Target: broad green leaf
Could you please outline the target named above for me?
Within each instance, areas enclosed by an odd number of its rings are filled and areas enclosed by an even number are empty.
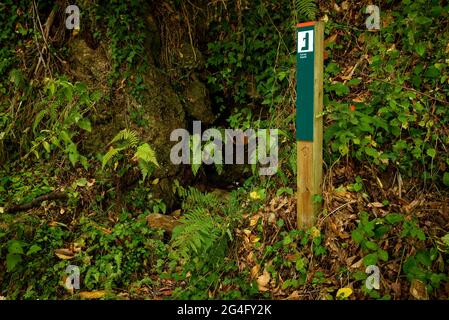
[[[355,230],[351,232],[353,233],[351,234],[354,241],[358,244],[359,244],[363,241],[364,237],[362,232],[358,229]]]
[[[399,214],[391,213],[385,216],[385,220],[390,224],[395,224],[400,222],[403,221],[404,218],[403,215]]]
[[[68,152],[69,159],[73,167],[74,166],[75,166],[79,159],[79,153],[78,153],[76,145],[73,143],[71,143],[67,146],[66,151],[67,152]]]
[[[368,242],[365,242],[366,247],[369,249],[374,251],[378,249],[378,247],[377,243],[370,241],[366,241]]]
[[[369,254],[363,258],[363,262],[365,266],[374,265],[376,265],[378,260],[378,257],[376,253],[373,253]]]
[[[80,155],[79,158],[79,160],[81,164],[85,170],[88,170],[88,166],[89,168],[87,158],[84,156]]]
[[[423,43],[417,43],[415,47],[416,51],[421,57],[424,56],[426,49],[426,45]]]
[[[6,257],[6,261],[7,271],[10,272],[14,270],[18,263],[19,263],[22,261],[22,257],[18,254],[13,254],[9,253]]]
[[[50,145],[47,141],[43,141],[43,146],[44,148],[47,152],[48,153],[52,152],[51,151]]]
[[[388,261],[389,256],[387,251],[383,250],[384,249],[379,249],[377,253],[379,258],[380,259],[386,262],[387,261]]]
[[[83,187],[86,186],[88,182],[86,178],[81,178],[77,180],[74,183],[75,186]]]
[[[60,138],[67,144],[72,142],[69,134],[67,131],[64,130],[60,132]]]
[[[86,118],[83,118],[77,122],[77,124],[80,128],[89,132],[91,132],[91,124],[90,120]]]
[[[23,244],[21,241],[15,240],[10,240],[8,243],[8,252],[11,254],[22,254],[24,253],[23,248]]]
[[[33,244],[35,245],[32,245],[29,249],[26,254],[28,256],[34,253],[39,252],[42,248],[40,246]]]

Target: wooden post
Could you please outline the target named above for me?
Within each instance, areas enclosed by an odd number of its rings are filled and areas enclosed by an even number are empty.
[[[323,74],[324,22],[305,22],[297,25],[297,83],[296,88],[297,94],[296,111],[297,109],[296,129],[297,151],[297,224],[299,229],[310,228],[314,223],[321,208],[321,203],[314,200],[314,195],[322,195],[322,161],[323,127],[322,114],[323,106]]]

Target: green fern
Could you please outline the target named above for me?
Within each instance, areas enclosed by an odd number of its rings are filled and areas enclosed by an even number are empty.
[[[173,248],[182,258],[189,259],[207,254],[210,256],[216,256],[225,253],[227,240],[231,237],[230,227],[232,222],[229,216],[224,215],[224,202],[218,198],[215,194],[209,193],[204,193],[194,188],[190,188],[184,192],[185,199],[182,206],[185,213],[182,219],[180,220],[181,224],[174,229],[171,243]]]
[[[115,156],[119,153],[120,149],[110,148],[107,153],[103,156],[102,161],[102,166],[103,170],[104,168],[109,161]]]
[[[120,151],[135,147],[138,145],[139,140],[137,132],[127,129],[123,129],[114,137],[108,145],[111,146],[107,153],[103,156],[102,163],[102,167],[104,168],[108,162],[112,160],[116,156],[118,155]],[[120,144],[116,147],[112,147],[112,145],[116,143]]]
[[[159,165],[156,158],[156,156],[154,151],[146,142],[138,147],[134,157],[142,160],[148,163],[152,163],[156,165],[156,166],[160,166]]]
[[[122,144],[121,148],[125,149],[135,147],[138,145],[139,141],[138,135],[135,131],[127,129],[123,129],[114,137],[110,143],[111,144],[117,143],[118,142],[122,143]]]
[[[294,7],[297,14],[300,19],[311,20],[315,20],[318,11],[316,5],[315,0],[293,0]]]
[[[195,255],[200,255],[208,251],[223,233],[222,226],[220,225],[221,219],[216,219],[216,217],[212,217],[209,211],[204,208],[195,208],[185,215],[181,220],[181,224],[174,229],[173,234],[172,247],[177,249],[180,255],[185,258],[189,258]]]
[[[124,129],[119,132],[111,141],[108,145],[112,146],[104,156],[103,155],[102,164],[103,168],[115,157],[122,151],[130,149],[136,149],[134,154],[133,159],[138,161],[138,166],[142,174],[144,181],[147,176],[151,174],[154,168],[154,166],[158,167],[159,165],[156,156],[155,151],[146,143],[139,145],[139,140],[137,132],[128,129]],[[119,144],[115,147],[110,145]]]
[[[154,151],[146,142],[138,147],[136,153],[134,154],[134,158],[138,159],[138,165],[141,171],[143,178],[144,181],[148,175],[152,172],[153,168],[152,164],[158,167],[159,165]]]
[[[223,205],[223,201],[218,198],[215,194],[211,193],[204,193],[199,190],[195,188],[190,187],[189,189],[185,191],[184,200],[182,205],[183,209],[187,211],[199,207],[208,209],[213,210]]]

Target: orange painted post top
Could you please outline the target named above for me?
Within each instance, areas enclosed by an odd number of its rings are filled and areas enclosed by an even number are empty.
[[[308,22],[298,23],[296,26],[296,27],[301,28],[301,27],[314,26],[316,22],[314,21],[310,21]]]

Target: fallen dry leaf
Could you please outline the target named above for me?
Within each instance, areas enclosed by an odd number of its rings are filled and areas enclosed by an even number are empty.
[[[300,299],[300,295],[299,291],[296,290],[294,291],[285,299],[290,300],[298,300]]]
[[[337,291],[336,298],[339,299],[347,299],[353,292],[354,291],[350,288],[346,287],[347,288],[342,288]]]
[[[368,206],[368,207],[381,208],[385,206],[381,203],[377,202],[371,202],[373,203],[369,203]]]
[[[415,279],[413,279],[411,283],[410,292],[410,293],[415,299],[422,300],[428,300],[428,295],[426,286],[422,281]]]
[[[84,299],[100,299],[104,297],[106,293],[104,290],[100,290],[98,291],[93,291],[89,292],[85,291],[79,293],[80,297]]]
[[[263,274],[258,277],[257,280],[258,287],[259,291],[263,292],[268,291],[268,288],[266,287],[270,281],[270,276],[269,272],[265,269],[264,268]]]
[[[252,227],[256,225],[260,217],[260,214],[257,214],[251,218],[250,221],[250,226]]]
[[[252,267],[250,272],[251,278],[252,279],[254,279],[256,277],[260,270],[260,266],[261,265],[257,264],[256,265]]]
[[[338,35],[339,34],[335,33],[324,40],[324,47],[326,47],[330,44],[336,41],[338,36]]]
[[[65,260],[69,260],[74,258],[74,254],[72,250],[68,249],[56,249],[55,251],[55,255],[59,258]]]

